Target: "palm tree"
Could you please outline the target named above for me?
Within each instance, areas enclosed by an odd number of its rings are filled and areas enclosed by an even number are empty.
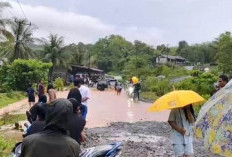
[[[23,20],[16,19],[13,21],[8,21],[9,27],[10,25],[10,29],[9,31],[5,31],[6,40],[2,42],[1,41],[0,57],[5,57],[9,59],[9,61],[14,61],[12,60],[20,58],[24,59],[27,59],[35,57],[35,55],[30,47],[30,46],[34,41],[35,40],[32,35],[33,35],[33,31],[35,28],[33,25],[29,24],[27,20],[23,19]]]
[[[8,7],[11,7],[9,3],[7,2],[0,2],[0,14],[3,10],[4,9]],[[0,15],[0,32],[4,27],[5,29],[5,22],[8,20],[6,19],[2,19],[1,14]]]
[[[50,34],[49,37],[49,41],[42,39],[44,43],[44,48],[42,56],[42,59],[47,62],[52,62],[53,66],[50,68],[49,75],[49,81],[54,81],[52,80],[52,76],[54,68],[55,67],[68,67],[68,65],[70,58],[71,58],[70,53],[64,46],[63,48],[64,42],[64,41],[63,37],[60,37],[57,35]]]
[[[12,43],[14,38],[13,37],[12,33],[7,30],[5,26],[6,26],[7,22],[9,22],[9,19],[3,19],[1,16],[2,11],[6,8],[9,7],[11,7],[9,3],[7,2],[0,2],[0,55],[2,51],[7,48],[8,50],[8,43],[6,46],[6,41],[9,41],[7,42]],[[3,61],[5,60],[2,58],[0,58],[1,63]]]

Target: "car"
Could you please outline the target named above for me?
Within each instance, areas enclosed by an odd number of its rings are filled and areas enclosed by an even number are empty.
[[[102,80],[98,81],[97,85],[97,89],[101,91],[104,91],[107,87],[108,89],[108,81],[106,80]]]
[[[111,87],[114,87],[117,81],[116,79],[110,79],[109,78],[108,83]]]

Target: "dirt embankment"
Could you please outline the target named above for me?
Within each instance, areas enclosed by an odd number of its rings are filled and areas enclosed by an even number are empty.
[[[117,141],[119,142],[123,142],[123,148],[121,156],[126,157],[152,157],[156,156],[163,157],[170,157],[174,156],[174,154],[171,143],[170,136],[171,130],[170,126],[166,123],[152,122],[146,122],[128,123],[116,122],[118,123],[113,123],[108,127],[95,128],[87,129],[87,133],[88,141],[82,145],[86,148],[100,145],[109,144]],[[194,143],[195,157],[218,157],[215,155],[213,155],[208,152],[204,150],[203,143],[199,141],[195,140]]]

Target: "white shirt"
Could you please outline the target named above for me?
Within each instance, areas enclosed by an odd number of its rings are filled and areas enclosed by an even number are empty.
[[[79,87],[80,94],[81,92],[82,99],[88,97],[86,98],[90,99],[91,94],[89,88],[83,85],[81,85],[80,89]],[[87,100],[83,102],[82,103],[82,104],[87,106],[87,102],[89,100]]]

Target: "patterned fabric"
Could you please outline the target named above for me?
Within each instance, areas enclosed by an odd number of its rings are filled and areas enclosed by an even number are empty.
[[[196,122],[195,129],[195,133],[197,137],[204,140],[204,143],[205,147],[214,153],[217,154],[224,156],[232,156],[232,81],[230,81],[224,88],[219,91],[214,95],[205,103],[200,112]]]

